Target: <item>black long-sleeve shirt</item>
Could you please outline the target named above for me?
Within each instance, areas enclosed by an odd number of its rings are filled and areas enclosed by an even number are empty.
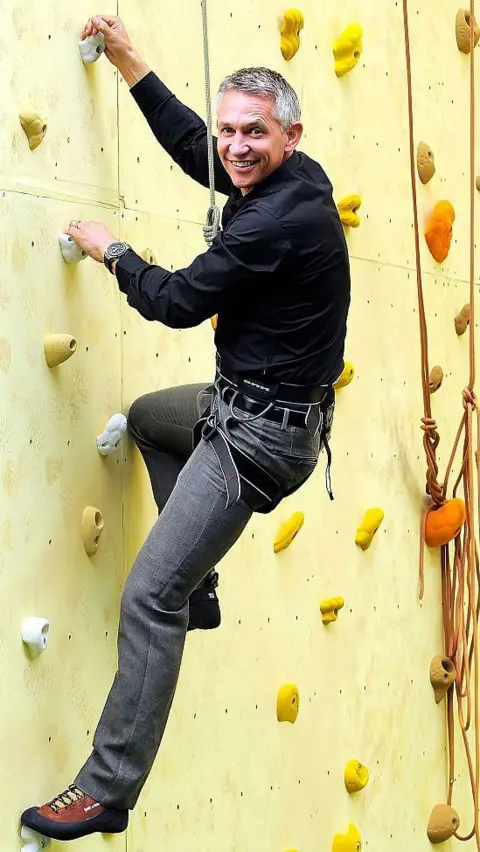
[[[350,300],[350,273],[347,246],[329,180],[321,166],[305,154],[295,151],[283,164],[244,196],[233,184],[217,155],[214,139],[216,191],[229,196],[222,213],[222,228],[209,248],[186,267],[172,272],[146,262],[131,249],[116,264],[117,280],[128,301],[146,320],[157,320],[172,328],[191,328],[218,313],[215,343],[217,350],[234,371],[255,377],[311,385],[335,382],[342,370],[347,317]],[[160,144],[187,175],[208,188],[207,132],[205,123],[197,114],[180,102],[152,71],[130,90]]]

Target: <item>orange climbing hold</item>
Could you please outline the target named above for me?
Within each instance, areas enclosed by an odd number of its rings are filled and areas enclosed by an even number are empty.
[[[214,315],[216,316],[211,317],[210,321],[213,329],[215,331],[217,327],[218,321],[218,315]]]
[[[425,535],[425,541],[428,547],[439,547],[446,544],[454,539],[459,533],[466,519],[466,513],[464,501],[459,498],[453,498],[439,508],[432,508],[428,513],[426,518]]]
[[[426,228],[425,236],[428,247],[433,257],[438,263],[442,263],[447,257],[450,247],[453,229],[453,223],[455,220],[455,213],[453,207],[449,201],[442,200],[436,204]]]

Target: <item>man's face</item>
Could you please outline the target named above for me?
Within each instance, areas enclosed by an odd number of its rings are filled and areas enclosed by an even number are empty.
[[[277,168],[290,156],[299,140],[303,129],[301,124],[297,123],[284,132],[279,123],[272,115],[273,97],[264,97],[228,89],[220,102],[217,121],[218,139],[218,153],[223,164],[234,184],[244,195],[254,186],[262,181]]]

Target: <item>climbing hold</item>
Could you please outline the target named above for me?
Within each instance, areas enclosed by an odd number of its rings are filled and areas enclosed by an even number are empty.
[[[459,498],[453,498],[439,508],[431,508],[426,517],[425,534],[425,542],[428,547],[438,547],[446,544],[455,538],[459,533],[466,519],[466,513],[464,501]]]
[[[95,62],[105,50],[105,39],[102,33],[98,33],[95,35],[91,35],[80,41],[78,45],[82,60],[84,63],[89,64]]]
[[[476,177],[476,179],[475,183],[477,191],[479,191],[480,193],[480,175]]]
[[[37,617],[29,617],[23,620],[21,630],[23,642],[27,645],[32,656],[37,656],[44,651],[48,643],[49,623],[45,618]]]
[[[127,419],[123,413],[118,413],[111,416],[107,423],[103,432],[96,439],[97,448],[99,453],[104,456],[114,452],[123,436],[127,428]]]
[[[443,372],[442,367],[436,364],[431,370],[429,378],[429,385],[430,395],[437,391],[440,387],[442,383],[444,375]]]
[[[153,251],[149,248],[145,248],[141,253],[141,257],[148,263],[152,265],[157,265],[157,262],[156,257]]]
[[[281,527],[274,541],[273,548],[275,553],[276,553],[288,547],[300,530],[304,522],[304,512],[295,512]]]
[[[103,516],[99,510],[91,506],[87,506],[84,510],[82,517],[82,536],[85,549],[89,556],[94,555],[97,551],[100,537],[103,531],[104,525]]]
[[[417,168],[420,180],[424,184],[428,183],[435,173],[434,155],[430,147],[425,142],[420,142],[417,148]]]
[[[350,824],[348,829],[347,834],[337,834],[334,836],[333,843],[332,852],[361,852],[362,849],[361,836],[359,831],[355,825]]]
[[[72,264],[80,261],[87,257],[87,253],[82,249],[77,244],[72,237],[66,234],[62,234],[59,238],[59,242],[63,258],[66,263]]]
[[[288,61],[292,59],[298,51],[300,46],[300,41],[299,34],[304,25],[304,18],[302,12],[294,8],[286,10],[281,26],[281,52],[284,59]]]
[[[431,843],[436,844],[444,842],[451,838],[458,829],[460,825],[460,820],[458,814],[453,808],[446,804],[437,804],[433,809],[428,823],[427,832],[428,837]]]
[[[69,334],[47,334],[44,339],[44,352],[47,365],[51,368],[55,367],[67,360],[73,355],[76,350],[77,344],[76,339]]]
[[[465,54],[470,54],[470,25],[471,21],[470,16],[470,10],[464,9],[458,9],[456,16],[456,22],[455,26],[456,32],[456,40],[459,51]],[[480,35],[480,30],[474,18],[474,46],[477,45]]]
[[[361,196],[353,194],[342,199],[338,204],[338,210],[341,222],[344,226],[357,228],[360,224],[360,219],[356,212],[361,205]]]
[[[367,785],[369,778],[368,769],[362,763],[355,759],[351,759],[347,764],[345,768],[344,778],[345,786],[348,792],[351,793],[357,792],[361,790]]]
[[[451,659],[441,654],[437,654],[432,659],[430,667],[430,681],[434,690],[435,700],[437,704],[442,701],[450,687],[456,679],[456,669]]]
[[[362,28],[357,24],[350,24],[344,31],[339,38],[336,39],[333,46],[333,51],[335,59],[335,72],[338,77],[342,77],[352,70],[358,62],[362,52]]]
[[[377,507],[375,507],[366,511],[365,515],[361,524],[358,528],[355,539],[355,543],[363,549],[364,551],[370,547],[374,536],[384,518],[384,513],[382,509]]]
[[[337,620],[338,616],[338,612],[344,605],[344,599],[340,596],[337,597],[326,599],[320,602],[320,609],[322,613],[322,621],[325,626]]]
[[[51,840],[47,837],[40,834],[27,826],[22,825],[21,830],[21,837],[25,844],[22,848],[22,852],[38,852],[50,846]]]
[[[293,683],[283,685],[279,690],[277,698],[277,718],[279,722],[288,722],[292,724],[296,721],[299,709],[299,692],[297,687]]]
[[[212,317],[210,321],[213,329],[215,331],[217,327],[218,321],[218,315],[216,315]]]
[[[346,386],[353,380],[354,376],[354,367],[351,362],[345,361],[344,364],[344,368],[340,376],[337,381],[333,385],[336,390],[338,390]]]
[[[455,329],[458,336],[460,336],[464,334],[469,324],[470,318],[470,304],[465,304],[460,313],[455,317]]]
[[[40,145],[44,138],[47,130],[47,124],[46,120],[42,114],[37,112],[32,107],[26,107],[19,113],[20,123],[27,137],[30,149],[34,150]]]
[[[438,263],[442,263],[447,257],[450,247],[455,216],[453,206],[447,201],[443,200],[436,204],[429,221],[426,227],[425,236],[428,247],[433,257]]]

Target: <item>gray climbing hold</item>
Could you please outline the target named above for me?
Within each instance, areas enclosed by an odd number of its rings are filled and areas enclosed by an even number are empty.
[[[104,456],[114,452],[115,451],[127,428],[127,418],[122,413],[118,413],[111,416],[107,423],[105,428],[101,435],[96,438],[98,452]]]
[[[82,60],[86,64],[90,64],[95,62],[105,50],[105,39],[102,33],[97,33],[96,35],[88,36],[78,44]]]

